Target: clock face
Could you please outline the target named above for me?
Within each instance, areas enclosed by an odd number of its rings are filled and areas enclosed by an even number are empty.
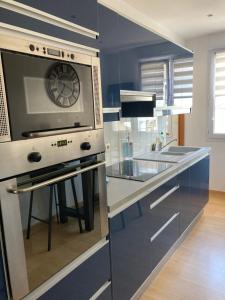
[[[47,87],[47,91],[50,98],[55,104],[61,107],[67,108],[73,106],[77,101],[79,97],[80,93],[80,82],[77,74],[74,68],[70,64],[66,63],[57,63],[51,67],[47,75],[47,79],[46,83]]]

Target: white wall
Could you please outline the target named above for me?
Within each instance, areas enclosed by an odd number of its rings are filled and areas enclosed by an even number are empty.
[[[221,191],[225,191],[225,140],[217,140],[208,138],[209,118],[209,93],[210,89],[209,85],[210,81],[210,50],[221,48],[225,48],[225,32],[223,33],[209,35],[193,39],[187,42],[188,47],[194,51],[194,70],[193,93],[193,107],[192,114],[186,117],[185,131],[186,137],[185,141],[187,145],[208,146],[212,149],[211,155],[210,176],[210,189]]]

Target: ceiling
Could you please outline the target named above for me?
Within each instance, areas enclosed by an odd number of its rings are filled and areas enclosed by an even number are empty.
[[[172,31],[183,38],[186,39],[207,34],[218,32],[225,31],[225,0],[156,0],[123,0],[139,11],[144,14],[148,16],[153,20],[158,23],[162,26]],[[208,17],[211,13],[214,16]]]

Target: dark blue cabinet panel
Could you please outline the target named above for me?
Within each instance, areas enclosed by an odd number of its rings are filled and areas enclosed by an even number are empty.
[[[94,31],[98,31],[97,12],[97,0],[63,0],[65,1],[57,0],[18,0],[16,1],[43,11],[61,18],[79,25],[85,27]]]
[[[149,238],[151,242],[152,264],[152,269],[154,269],[176,240],[179,236],[179,226],[181,205],[180,198],[180,194],[179,187],[177,182],[177,178],[176,176],[165,183],[147,196],[148,209],[149,215],[149,225],[148,229],[149,233]]]
[[[151,272],[151,252],[150,247],[149,234],[147,229],[149,225],[146,218],[147,210],[147,203],[145,199],[134,204],[122,212],[111,219],[110,220],[110,238],[111,260],[112,275],[113,299],[116,300],[120,299],[123,300],[129,300],[131,297],[144,281]]]
[[[91,296],[96,293],[97,290],[110,279],[110,266],[109,251],[109,247],[110,246],[106,245],[96,253],[88,259],[72,272],[42,296],[38,299],[45,300],[59,300],[63,299],[72,300],[85,300],[90,299]]]
[[[98,14],[99,12],[99,43],[100,53],[102,82],[103,104],[104,107],[116,107],[120,106],[120,87],[119,85],[120,81],[119,52],[117,44],[119,28],[118,23],[118,14],[102,5],[99,5]]]
[[[149,207],[148,211],[149,213],[149,233],[151,237],[176,213],[180,212],[180,201],[179,188],[177,184],[177,177],[174,178],[165,183],[147,196],[147,200]]]
[[[209,180],[209,157],[206,157],[195,164],[180,174],[178,176],[178,180],[180,185],[181,211],[181,216],[180,231],[181,233],[190,225],[193,220],[204,207],[208,200]]]
[[[0,300],[4,300],[8,299],[7,296],[6,286],[5,277],[3,263],[2,257],[2,253],[0,251]]]
[[[164,223],[166,226],[155,239],[151,242],[152,262],[152,269],[154,269],[169,250],[174,243],[175,243],[179,236],[179,225],[180,217],[179,213],[175,214],[171,217],[171,218],[167,220],[168,224]]]
[[[105,290],[104,291],[97,299],[98,300],[111,300],[112,298],[112,293],[111,286],[110,286]]]
[[[194,165],[190,168],[190,184],[191,188],[190,192],[190,196],[193,200],[194,203],[195,201],[196,211],[197,213],[204,207],[208,200],[209,182],[209,157],[206,157]]]

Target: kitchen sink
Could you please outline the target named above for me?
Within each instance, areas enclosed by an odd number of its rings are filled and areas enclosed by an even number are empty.
[[[178,146],[177,146],[171,146],[167,148],[166,148],[161,151],[159,151],[144,153],[133,158],[135,159],[151,161],[167,162],[174,163],[179,163],[200,152],[205,151],[203,150],[207,148],[199,147]]]
[[[178,153],[182,153],[184,154],[197,151],[201,149],[200,147],[195,147],[179,146],[170,146],[166,151],[162,151],[161,154],[165,152],[177,153],[175,154],[178,155]],[[172,155],[176,155],[174,154],[169,154]]]
[[[186,155],[186,153],[182,152],[177,152],[167,151],[163,151],[159,154],[163,155],[167,155],[178,156]]]

